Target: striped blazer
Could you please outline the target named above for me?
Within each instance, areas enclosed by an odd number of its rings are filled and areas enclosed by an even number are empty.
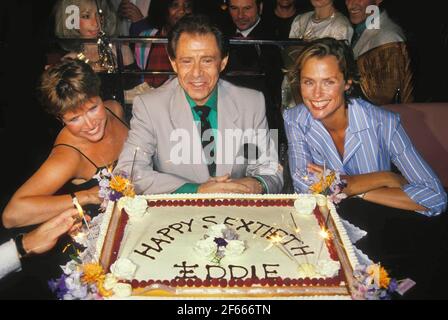
[[[428,216],[436,215],[444,211],[446,207],[447,196],[439,180],[434,172],[417,151],[402,126],[399,115],[371,104],[361,99],[350,99],[348,109],[349,124],[346,131],[344,155],[342,160],[331,137],[320,121],[314,120],[305,105],[301,104],[284,112],[285,127],[288,140],[288,151],[291,174],[296,192],[307,192],[308,187],[301,179],[306,173],[307,163],[314,163],[335,170],[347,175],[355,175],[383,171],[390,171],[392,163],[397,167],[409,183],[403,187],[403,191],[415,202],[429,209],[422,213]]]

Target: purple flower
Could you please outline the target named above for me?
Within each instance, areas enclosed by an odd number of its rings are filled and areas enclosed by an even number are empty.
[[[390,293],[396,292],[398,288],[398,283],[396,279],[394,278],[392,278],[389,284],[388,291]]]
[[[117,201],[123,196],[122,193],[118,192],[114,190],[113,189],[109,195],[109,199],[112,201]]]
[[[223,247],[227,246],[228,242],[225,239],[221,238],[215,238],[214,241],[217,245],[219,247]]]
[[[99,181],[99,184],[100,188],[108,188],[110,185],[110,181],[107,179],[103,179]]]
[[[48,284],[51,291],[56,294],[58,300],[59,299],[63,299],[69,290],[66,286],[66,282],[65,281],[68,275],[62,274],[62,276],[56,280],[52,280],[48,281]]]

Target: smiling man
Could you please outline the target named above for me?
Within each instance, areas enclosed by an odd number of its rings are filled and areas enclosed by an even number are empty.
[[[145,194],[166,193],[275,193],[280,191],[283,185],[282,170],[278,163],[275,148],[268,136],[268,127],[265,114],[264,98],[261,92],[238,87],[220,79],[220,73],[226,66],[228,59],[228,46],[220,30],[211,24],[206,16],[193,15],[182,18],[168,36],[168,52],[173,69],[178,74],[176,78],[150,93],[136,98],[134,102],[130,132],[115,171],[123,170],[132,174],[136,192]],[[241,163],[241,155],[247,155],[248,143],[243,139],[235,138],[248,133],[257,139],[251,141],[257,151],[252,160]]]

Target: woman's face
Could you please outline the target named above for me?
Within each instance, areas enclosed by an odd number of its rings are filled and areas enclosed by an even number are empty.
[[[352,80],[346,81],[341,71],[336,56],[329,55],[324,57],[314,57],[308,58],[304,63],[300,75],[300,88],[304,103],[310,112],[314,119],[322,121],[330,120],[334,117],[346,114],[344,111],[345,101],[344,92],[350,88]]]
[[[314,8],[319,8],[326,7],[332,5],[333,5],[333,0],[311,0],[311,4],[312,4]]]
[[[96,38],[98,35],[100,27],[100,23],[96,5],[91,2],[87,1],[80,7],[80,25],[79,23],[80,31],[79,29],[81,38]]]
[[[93,97],[74,111],[67,111],[62,117],[67,129],[75,136],[86,139],[91,142],[99,142],[104,136],[107,119],[107,115],[105,107],[100,97]]]
[[[168,9],[168,16],[167,20],[168,24],[170,27],[174,26],[177,22],[179,20],[184,16],[192,13],[192,4],[190,0],[174,0],[171,4]]]

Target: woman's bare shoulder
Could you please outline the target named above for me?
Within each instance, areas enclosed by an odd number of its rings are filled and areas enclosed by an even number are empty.
[[[108,101],[104,101],[104,105],[110,110],[117,116],[121,119],[124,120],[124,116],[125,116],[123,108],[120,103],[114,100],[106,100]]]

